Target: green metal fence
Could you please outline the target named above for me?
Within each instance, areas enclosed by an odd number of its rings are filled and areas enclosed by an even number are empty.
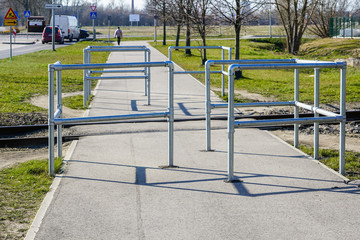
[[[331,18],[329,27],[330,31],[330,37],[360,37],[360,17],[343,17],[341,18]]]

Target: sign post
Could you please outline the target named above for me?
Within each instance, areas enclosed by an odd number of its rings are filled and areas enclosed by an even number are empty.
[[[110,28],[111,16],[108,16],[108,41],[110,44]]]
[[[154,42],[157,42],[157,23],[158,15],[155,14],[154,17]]]
[[[4,25],[10,27],[10,59],[12,62],[12,26],[17,26],[17,19],[18,19],[15,13],[11,7],[8,11],[4,18]]]
[[[97,17],[97,12],[95,12],[96,8],[96,5],[93,5],[89,7],[91,8],[92,12],[90,12],[90,18],[92,19],[93,29],[93,41],[96,40],[96,33],[95,24],[95,20]]]
[[[45,4],[45,9],[51,9],[52,11],[52,21],[53,19],[52,24],[52,51],[56,51],[55,48],[55,14],[54,16],[55,12],[54,13],[55,9],[59,9],[63,7],[62,6],[61,4]]]
[[[24,16],[26,19],[26,24],[27,28],[26,26],[27,32],[27,40],[28,38],[28,26],[29,28],[28,23],[28,19],[31,15],[31,12],[26,10],[25,12],[24,10]]]
[[[140,22],[140,15],[138,14],[130,14],[129,17],[129,21],[131,22],[131,26],[132,28],[132,23],[135,22],[137,22],[137,27],[138,25],[139,20]]]

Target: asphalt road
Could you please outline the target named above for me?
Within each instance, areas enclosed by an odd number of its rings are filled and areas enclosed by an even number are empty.
[[[50,50],[52,49],[52,45],[51,43],[43,44],[41,42],[41,34],[36,35],[32,35],[26,36],[26,34],[22,35],[18,34],[15,39],[15,42],[16,43],[12,44],[12,56],[15,56],[33,52],[44,50]],[[0,59],[10,58],[10,52],[9,35],[2,35],[4,34],[0,35]],[[66,40],[64,44],[60,44],[56,43],[55,48],[63,47],[71,45],[75,43],[76,42],[68,42]]]

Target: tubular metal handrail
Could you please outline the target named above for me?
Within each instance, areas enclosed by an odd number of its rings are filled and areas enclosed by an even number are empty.
[[[332,122],[340,122],[339,167],[339,173],[343,175],[345,174],[345,134],[346,112],[346,62],[318,62],[301,60],[296,63],[290,64],[264,64],[260,65],[256,64],[249,64],[245,65],[237,64],[230,65],[228,69],[229,77],[228,88],[229,90],[228,105],[228,182],[234,181],[234,137],[235,127],[275,126],[273,125],[296,124],[295,132],[298,131],[298,123],[314,123],[314,158],[317,159],[319,150],[319,123]],[[294,103],[296,111],[293,119],[258,120],[250,121],[235,121],[234,112],[234,75],[237,70],[246,70],[249,69],[295,69],[295,91],[294,95],[295,99]],[[319,108],[319,68],[336,68],[340,69],[340,114],[333,113]],[[299,69],[309,69],[313,68],[315,72],[314,77],[314,83],[315,87],[314,94],[314,106],[310,106],[299,102]],[[314,118],[299,118],[298,113],[298,107],[303,107],[314,112]],[[319,117],[319,114],[324,114],[326,117]]]
[[[225,61],[225,51],[228,51],[228,61],[231,61],[232,52],[232,48],[231,47],[219,46],[169,46],[168,51],[169,61],[172,61],[172,51],[175,49],[221,49],[222,51],[222,61]],[[224,96],[225,92],[225,68],[223,64],[222,67],[221,71],[215,71],[211,72],[214,73],[222,74],[221,88],[222,90],[222,96]],[[207,71],[177,71],[173,73],[176,74],[203,74]],[[214,60],[209,60],[212,61]]]
[[[108,71],[110,70],[92,71],[90,67],[90,69],[84,69],[84,73],[83,77],[84,87],[83,91],[84,91],[83,105],[86,106],[91,94],[91,80],[98,79],[108,80],[111,79],[144,79],[144,95],[147,96],[147,105],[150,105],[150,84],[151,80],[150,71],[150,67],[144,67],[144,70],[116,70]],[[91,52],[144,52],[144,62],[150,62],[150,58],[151,52],[146,46],[89,46],[83,50],[84,55],[83,58],[83,64],[91,64]],[[144,73],[144,76],[138,76],[135,78],[131,76],[125,77],[127,76],[119,76],[118,78],[114,77],[102,77],[104,76],[96,77],[91,77],[91,73],[134,73],[136,72],[140,72]]]
[[[254,64],[258,64],[263,66],[265,64],[289,64],[296,63],[296,59],[263,59],[259,60],[208,60],[205,64],[205,88],[206,94],[205,92],[206,97],[205,104],[206,126],[206,151],[211,151],[211,108],[226,108],[229,104],[211,104],[211,96],[210,98],[211,89],[210,82],[211,66],[216,65],[222,65],[223,69],[225,65],[236,64],[241,64],[245,65]],[[279,103],[241,103],[235,105],[239,107],[254,106],[254,104],[257,104],[257,106],[284,106],[289,105],[293,106],[295,102],[283,102]],[[228,75],[228,72],[224,72],[223,75]]]
[[[57,62],[48,66],[49,96],[49,108],[48,112],[49,116],[48,124],[49,134],[49,172],[51,176],[54,176],[54,148],[55,142],[54,137],[55,125],[57,125],[57,141],[58,151],[57,153],[58,157],[62,157],[62,125],[70,123],[75,124],[94,122],[98,123],[107,122],[112,122],[121,120],[132,119],[157,118],[168,117],[168,167],[173,167],[174,129],[174,64],[170,61],[166,61],[164,62],[124,63],[87,64],[80,64],[64,65],[59,62]],[[138,114],[118,115],[102,116],[75,118],[62,118],[62,71],[67,70],[74,70],[79,69],[83,70],[90,69],[115,68],[136,68],[138,67],[166,67],[169,69],[168,82],[168,109],[164,112],[144,113]],[[56,83],[57,107],[54,106],[55,84],[55,72],[56,74]]]

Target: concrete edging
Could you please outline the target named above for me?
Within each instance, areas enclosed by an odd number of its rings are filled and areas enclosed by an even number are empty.
[[[57,189],[61,181],[63,174],[63,173],[55,176],[53,183],[51,184],[49,192],[46,195],[29,229],[26,235],[25,240],[34,240],[43,220],[44,217],[51,203]],[[66,162],[70,159],[75,149],[78,142],[78,140],[74,140],[71,144],[64,158],[64,164],[68,164]]]

